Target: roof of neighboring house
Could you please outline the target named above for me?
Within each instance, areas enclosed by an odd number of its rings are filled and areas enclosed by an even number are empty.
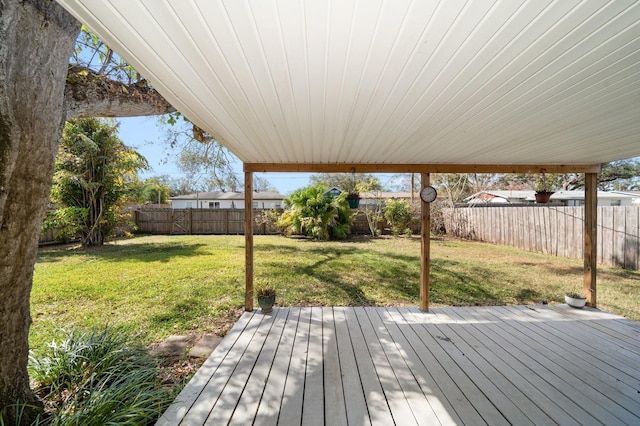
[[[231,192],[215,191],[213,192],[202,192],[191,194],[170,197],[170,200],[240,200],[244,200],[244,192]],[[261,192],[253,192],[253,200],[282,200],[286,197],[274,191],[263,191]]]
[[[626,195],[634,197],[640,197],[640,191],[610,191],[613,193]]]
[[[535,200],[535,191],[531,190],[488,190],[476,193],[464,199],[465,202],[484,199],[488,202],[493,198],[496,197],[502,198],[508,200]],[[584,199],[584,191],[555,191],[551,197],[552,200],[580,200]],[[615,199],[636,198],[632,195],[618,192],[598,191],[597,197],[600,199]]]
[[[533,200],[534,198],[535,191],[529,190],[489,190],[478,192],[464,199],[466,201],[481,199],[486,199],[487,201],[494,197],[503,198],[507,200],[511,199],[524,200],[530,199]]]

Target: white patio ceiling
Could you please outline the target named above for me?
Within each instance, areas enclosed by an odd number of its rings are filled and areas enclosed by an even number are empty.
[[[470,1],[346,0],[326,1],[316,0],[196,1],[174,0],[57,0],[140,71],[177,109],[216,137],[246,163],[592,164],[640,156],[640,1],[554,1],[478,0]]]

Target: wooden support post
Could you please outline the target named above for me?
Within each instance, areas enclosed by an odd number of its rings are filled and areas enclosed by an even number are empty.
[[[253,310],[253,172],[245,172],[245,246],[245,310],[249,312]]]
[[[428,311],[429,305],[430,268],[430,203],[426,203],[420,200],[421,206],[421,262],[420,285],[420,309],[423,311]],[[430,185],[430,175],[427,173],[421,173],[421,188],[423,188]]]
[[[597,193],[598,173],[585,173],[585,200],[584,223],[584,292],[587,298],[587,305],[595,308],[597,300],[596,284],[597,270]]]

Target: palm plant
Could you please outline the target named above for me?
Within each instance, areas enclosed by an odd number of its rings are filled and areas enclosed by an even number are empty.
[[[334,197],[327,193],[327,188],[323,185],[320,184],[299,189],[284,200],[285,211],[279,221],[279,226],[283,228],[288,235],[295,234],[305,235],[317,240],[327,240],[331,238],[345,238],[349,233],[350,226],[352,221],[351,210],[346,199],[346,193]]]

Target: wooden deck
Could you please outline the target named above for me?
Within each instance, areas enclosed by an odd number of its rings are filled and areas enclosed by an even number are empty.
[[[640,424],[640,324],[605,312],[590,309],[578,310],[563,305],[448,308],[432,308],[427,314],[412,308],[277,308],[269,315],[258,311],[244,314],[159,421],[158,425],[247,424],[266,425],[364,425],[457,424],[480,425],[544,425]]]

